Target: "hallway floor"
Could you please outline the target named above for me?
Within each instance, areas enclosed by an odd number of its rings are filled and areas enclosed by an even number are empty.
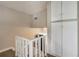
[[[0,53],[0,57],[14,57],[15,56],[15,52],[10,49],[11,50],[8,50],[4,52]]]
[[[15,57],[15,52],[10,49],[11,50],[8,50],[4,52],[0,53],[0,57]],[[54,57],[56,56],[49,55],[48,53],[47,57]]]

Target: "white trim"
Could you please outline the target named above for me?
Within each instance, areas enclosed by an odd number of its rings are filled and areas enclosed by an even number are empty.
[[[57,57],[59,56],[55,55],[55,53],[49,52],[48,52],[46,53]]]
[[[10,47],[8,48],[7,48],[0,50],[0,53],[6,51],[13,48]]]
[[[48,53],[50,52],[46,53],[57,57],[61,57],[63,56],[56,55],[56,54],[52,52]]]
[[[10,48],[14,51],[15,51],[15,48],[13,47]]]
[[[8,47],[10,48],[7,48],[0,50],[0,53],[8,50],[11,49],[14,51],[16,50],[12,47]]]

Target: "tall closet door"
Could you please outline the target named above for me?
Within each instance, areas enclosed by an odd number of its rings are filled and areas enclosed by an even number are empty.
[[[52,1],[51,4],[51,11],[50,9],[51,13],[51,21],[56,21],[61,20],[61,1]]]
[[[77,21],[72,21],[68,22],[63,22],[63,43],[62,41],[63,45],[63,56],[66,57],[76,57],[77,55],[77,51],[78,53],[77,49],[78,45],[77,47],[77,31],[78,33],[77,28]]]
[[[51,41],[52,39],[51,44],[51,49],[53,50],[51,50],[53,54],[57,56],[61,56],[62,54],[62,43],[61,45],[62,37],[62,23],[51,23]]]

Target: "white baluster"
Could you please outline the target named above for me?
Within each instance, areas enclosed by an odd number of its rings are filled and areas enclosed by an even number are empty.
[[[35,42],[35,57],[37,57],[37,39]]]
[[[25,57],[28,57],[28,44],[27,40],[25,40],[24,44],[25,48],[24,46],[24,52],[25,54],[24,53]]]
[[[40,58],[42,54],[41,53],[41,38],[37,38],[39,39],[38,42],[38,46],[39,50],[38,48],[39,52],[39,56]]]
[[[24,57],[24,41],[25,40],[21,39],[21,57]]]
[[[44,57],[45,48],[45,44],[44,35],[42,38],[42,43],[41,41],[42,45],[42,57]]]
[[[33,57],[33,42],[31,40],[29,43],[29,57]]]
[[[47,56],[47,34],[45,37],[45,56]]]
[[[20,57],[22,57],[22,48],[23,50],[22,45],[22,39],[20,39]]]
[[[21,41],[18,37],[18,46],[17,44],[18,48],[18,57],[22,56],[21,55],[21,49],[20,51],[21,45]]]
[[[16,52],[15,56],[18,56],[18,40],[19,39],[15,38],[16,42]]]

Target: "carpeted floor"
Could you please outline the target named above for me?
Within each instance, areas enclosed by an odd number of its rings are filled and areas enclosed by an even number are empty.
[[[0,53],[0,57],[15,57],[15,52],[11,50],[7,50],[7,51]],[[56,56],[49,55],[48,53],[47,57],[54,57]]]
[[[7,51],[0,53],[0,57],[14,57],[15,56],[15,52],[11,50],[7,50]]]

